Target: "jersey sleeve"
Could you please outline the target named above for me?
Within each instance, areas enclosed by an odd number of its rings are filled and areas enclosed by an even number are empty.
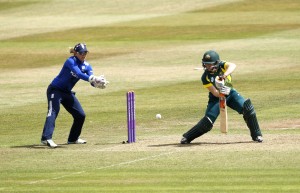
[[[225,61],[221,61],[219,64],[220,70],[221,68],[222,73],[226,72],[227,68],[228,70],[228,65]]]
[[[227,70],[229,65],[228,64],[227,62],[224,62],[224,69]]]
[[[87,67],[86,74],[89,76],[93,75],[93,71],[92,66],[88,64]]]
[[[232,76],[230,75],[228,75],[225,82],[225,86],[227,86],[233,88],[232,81]],[[221,66],[222,74],[224,74],[228,68],[229,64],[228,66],[228,63],[225,61],[221,63]]]
[[[72,72],[73,73],[79,78],[83,80],[88,81],[89,77],[90,76],[82,72],[81,71],[74,60],[70,58],[67,61],[66,59],[65,65],[70,68],[70,69]]]
[[[213,86],[213,83],[211,82],[207,73],[204,73],[201,78],[203,85],[204,88],[209,88],[207,87]]]

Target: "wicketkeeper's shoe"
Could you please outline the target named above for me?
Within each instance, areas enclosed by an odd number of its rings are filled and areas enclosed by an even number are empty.
[[[56,148],[57,147],[57,143],[56,145],[52,139],[47,139],[49,140],[41,140],[41,143],[48,146],[52,148]]]
[[[187,138],[183,137],[180,142],[182,144],[189,144],[190,142]]]
[[[72,142],[68,141],[68,144],[86,144],[87,142],[88,141],[78,138],[80,139],[75,140],[77,141]]]
[[[260,143],[264,141],[263,140],[262,136],[257,136],[255,140],[253,141],[256,141]]]

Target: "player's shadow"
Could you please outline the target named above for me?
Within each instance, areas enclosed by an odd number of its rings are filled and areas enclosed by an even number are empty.
[[[255,143],[252,141],[238,141],[236,142],[195,142],[187,144],[174,143],[162,144],[153,145],[149,145],[149,147],[162,147],[167,146],[182,147],[197,146],[206,145],[204,146],[215,145],[225,145],[240,144]]]
[[[51,148],[45,145],[41,144],[34,144],[30,145],[26,145],[14,146],[10,146],[10,148],[17,148],[32,149],[51,149],[62,148],[66,148],[66,145],[68,144],[57,144],[59,145],[55,148]]]

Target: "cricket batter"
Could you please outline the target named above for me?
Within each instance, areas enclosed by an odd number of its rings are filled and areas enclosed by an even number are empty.
[[[77,82],[81,79],[90,83],[94,87],[104,89],[108,83],[103,75],[98,77],[94,76],[93,73],[92,67],[89,63],[85,61],[88,51],[85,43],[79,43],[74,46],[74,48],[70,48],[70,51],[73,55],[66,60],[60,72],[54,79],[48,87],[47,91],[48,107],[48,111],[41,138],[41,143],[53,148],[57,147],[57,144],[52,140],[52,136],[54,131],[55,125],[55,121],[59,113],[60,109],[60,104],[62,104],[67,111],[72,115],[74,120],[69,135],[68,140],[68,144],[85,144],[87,141],[79,138],[86,116],[84,111],[80,103],[76,97],[75,92],[71,91]]]
[[[219,93],[226,95],[226,100],[227,106],[238,112],[240,114],[242,114],[245,121],[249,129],[252,140],[258,142],[263,142],[262,134],[259,126],[254,107],[249,99],[244,99],[232,86],[231,82],[232,80],[231,75],[234,71],[237,66],[233,63],[228,62],[224,61],[221,61],[218,53],[212,50],[208,50],[210,51],[205,52],[202,59],[202,65],[204,69],[204,72],[201,78],[204,87],[208,89],[209,93],[209,99],[206,111],[204,116],[197,124],[184,134],[180,144],[188,144],[196,138],[210,131],[220,112],[219,105]],[[218,75],[221,79],[225,79],[225,85],[218,84],[215,80]]]

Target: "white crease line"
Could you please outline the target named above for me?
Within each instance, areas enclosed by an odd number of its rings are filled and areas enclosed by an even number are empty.
[[[117,164],[113,164],[111,165],[98,168],[97,168],[98,170],[105,169],[118,166],[127,165],[132,163],[136,163],[137,162],[151,159],[159,157],[166,155],[168,155],[178,152],[179,150],[176,151],[163,153],[156,155],[146,157],[138,159],[125,162],[122,162]]]
[[[100,170],[110,168],[116,167],[124,165],[127,165],[138,162],[155,158],[163,156],[172,154],[180,151],[181,150],[177,150],[175,151],[162,153],[157,155],[150,156],[142,158],[129,161],[125,162],[117,163],[119,164],[114,164],[107,166],[105,166],[97,168],[95,169]],[[64,175],[62,176],[49,179],[48,180],[46,179],[35,181],[30,182],[27,184],[35,184],[44,182],[50,180],[55,180],[64,178],[69,176],[73,176],[79,174],[86,173],[86,171],[78,171],[80,172],[76,172],[66,175]]]

